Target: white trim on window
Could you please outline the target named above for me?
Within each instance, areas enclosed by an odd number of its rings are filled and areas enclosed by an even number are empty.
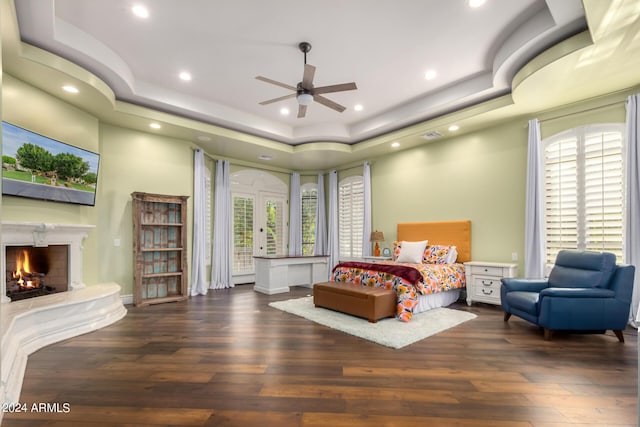
[[[552,265],[559,250],[570,249],[605,251],[615,253],[619,262],[623,262],[624,160],[624,126],[620,124],[604,124],[578,127],[545,139],[544,143],[545,201],[546,243],[547,249],[546,258],[548,266]]]

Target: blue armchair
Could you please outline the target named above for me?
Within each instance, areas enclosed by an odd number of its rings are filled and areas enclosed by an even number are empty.
[[[620,342],[624,342],[623,332],[627,325],[632,295],[635,267],[630,265],[616,265],[615,255],[608,253],[568,250],[562,250],[558,254],[548,279],[530,279],[508,278],[502,279],[501,294],[501,302],[504,312],[504,322],[508,321],[512,314],[544,328],[544,337],[547,341],[552,338],[553,332],[557,330],[603,333],[607,330],[613,330]]]

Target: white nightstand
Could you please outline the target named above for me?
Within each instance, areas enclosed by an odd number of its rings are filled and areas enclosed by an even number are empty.
[[[390,260],[392,259],[392,257],[380,256],[363,256],[362,258],[364,262],[367,262],[374,263],[379,261]]]
[[[501,279],[507,277],[517,277],[517,264],[509,263],[479,262],[473,261],[464,263],[465,269],[467,292],[467,296],[466,301],[469,306],[475,301],[488,303],[497,305],[501,305],[500,289],[501,287]]]

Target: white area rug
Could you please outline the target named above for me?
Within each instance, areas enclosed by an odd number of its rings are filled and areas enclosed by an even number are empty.
[[[389,347],[398,349],[450,328],[474,318],[475,314],[447,308],[438,308],[414,315],[411,321],[406,323],[393,318],[382,319],[375,323],[371,323],[364,319],[322,308],[316,308],[313,303],[313,296],[269,303],[271,307],[306,318],[315,322],[374,342]]]

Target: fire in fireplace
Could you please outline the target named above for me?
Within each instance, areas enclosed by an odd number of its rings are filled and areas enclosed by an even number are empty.
[[[6,296],[13,301],[30,298],[67,290],[68,284],[68,245],[53,245],[45,247],[25,246],[6,246]]]

